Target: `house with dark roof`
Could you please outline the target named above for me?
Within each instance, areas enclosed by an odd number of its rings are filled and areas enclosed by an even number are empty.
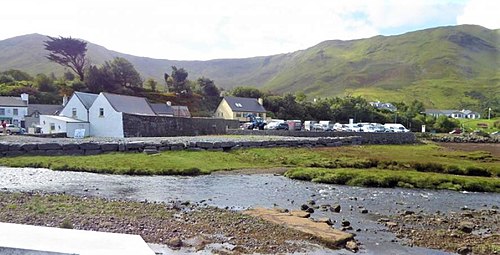
[[[435,117],[436,118],[440,116],[444,116],[452,118],[461,118],[474,119],[478,119],[481,117],[479,113],[469,110],[464,110],[466,109],[460,110],[449,110],[429,109],[424,110],[424,114]]]
[[[24,118],[27,113],[28,103],[28,94],[23,94],[19,97],[0,96],[0,121],[5,121],[12,124],[17,125],[15,126],[25,127],[25,118]]]
[[[103,92],[102,91],[93,103],[89,110],[90,136],[103,137],[124,137],[123,120],[123,114],[141,115],[152,116],[157,116],[150,104],[145,98],[125,95],[121,95]]]
[[[263,105],[262,99],[235,97],[224,97],[215,112],[214,117],[218,118],[238,120],[242,123],[248,121],[247,115],[252,114],[257,117],[261,117],[262,119],[266,119],[266,111]]]
[[[37,126],[40,124],[40,115],[59,115],[60,111],[64,108],[62,104],[55,105],[47,104],[29,104],[28,107],[28,112],[26,116],[25,117],[25,126],[29,131],[29,128]]]
[[[167,101],[165,104],[161,103],[152,103],[150,104],[154,112],[159,116],[169,116],[173,117],[174,115],[174,110],[172,106],[170,101]]]

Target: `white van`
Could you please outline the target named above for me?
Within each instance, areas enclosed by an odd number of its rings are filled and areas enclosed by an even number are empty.
[[[402,124],[396,123],[388,123],[384,124],[384,126],[386,128],[386,132],[410,132],[410,130],[406,129]]]

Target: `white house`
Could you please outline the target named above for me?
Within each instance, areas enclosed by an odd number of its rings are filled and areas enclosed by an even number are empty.
[[[478,119],[482,116],[478,113],[470,110],[464,110],[466,109],[460,110],[446,110],[430,109],[426,109],[424,113],[431,116],[435,117],[444,116],[454,118],[463,118],[474,119]]]
[[[12,97],[0,96],[0,121],[5,121],[9,123],[13,124],[17,126],[24,127],[24,120],[25,122],[24,116],[27,115],[28,110],[28,99],[29,95],[24,93],[19,97]]]
[[[88,122],[89,120],[88,113],[89,115],[89,110],[91,106],[98,96],[97,94],[86,93],[80,92],[74,92],[74,93],[61,111],[59,115]]]
[[[64,116],[46,115],[40,115],[40,122],[41,130],[42,134],[49,134],[66,133],[66,137],[75,137],[75,130],[80,129],[84,129],[84,136],[89,136],[89,122],[76,119]]]
[[[102,92],[95,100],[89,110],[90,134],[91,136],[102,137],[124,137],[123,122],[123,113],[139,115],[144,115],[157,116],[151,106],[145,98],[140,97],[120,95]]]

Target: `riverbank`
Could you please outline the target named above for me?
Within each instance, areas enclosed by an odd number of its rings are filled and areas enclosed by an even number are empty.
[[[283,253],[306,252],[309,245],[322,243],[312,235],[305,234],[282,225],[272,224],[259,218],[215,207],[202,206],[203,202],[197,203],[178,201],[173,201],[169,203],[158,203],[109,200],[92,197],[79,197],[66,195],[22,193],[8,193],[0,192],[0,218],[2,222],[88,230],[140,235],[146,242],[151,243],[168,245],[171,249],[189,249],[193,251],[204,250],[207,245],[216,243],[223,244],[217,253],[226,254],[242,254],[263,253],[270,254]]]
[[[374,145],[312,148],[274,148],[242,149],[227,151],[197,150],[165,151],[157,154],[133,153],[114,153],[85,156],[21,156],[0,158],[0,165],[15,167],[24,167],[47,168],[54,170],[134,175],[202,175],[222,171],[232,171],[242,169],[278,169],[288,177],[303,180],[337,184],[373,187],[394,187],[440,189],[448,189],[460,191],[477,191],[500,192],[500,158],[487,151],[464,151],[448,148],[432,143],[426,144],[402,145]]]

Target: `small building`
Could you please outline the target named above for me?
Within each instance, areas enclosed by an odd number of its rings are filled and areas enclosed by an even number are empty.
[[[27,115],[28,109],[28,101],[29,95],[24,93],[18,97],[14,97],[0,96],[0,121],[5,121],[20,127],[25,127],[25,115]]]
[[[189,110],[187,106],[172,106],[173,111],[174,113],[174,117],[191,118],[191,115]]]
[[[63,109],[63,105],[38,104],[29,104],[28,107],[28,111],[26,116],[25,117],[25,127],[28,131],[29,133],[30,128],[33,128],[40,125],[40,116],[43,115],[59,115],[60,111]]]
[[[247,118],[248,114],[252,114],[257,117],[261,117],[262,119],[266,119],[266,111],[263,105],[262,99],[235,97],[224,97],[219,105],[216,110],[214,117],[219,118],[237,120],[244,122],[248,120]]]
[[[424,113],[425,114],[437,118],[441,116],[447,116],[445,117],[455,118],[478,119],[482,116],[478,113],[470,110],[464,110],[466,109],[460,110],[446,110],[430,109],[426,109]]]
[[[159,103],[150,104],[154,112],[159,116],[168,116],[173,117],[174,115],[174,110],[172,106],[170,101],[167,101],[165,104]]]
[[[123,119],[122,116],[123,113],[137,115],[157,116],[157,115],[149,103],[145,98],[132,96],[121,95],[103,92],[98,95],[89,110],[90,134],[91,136],[100,137],[124,137]]]
[[[369,102],[370,105],[377,109],[382,110],[387,110],[393,112],[397,111],[397,107],[396,107],[391,103],[386,103],[378,101],[376,102]]]
[[[40,119],[41,133],[44,134],[58,134],[65,133],[67,137],[71,137],[71,138],[75,136],[75,130],[83,130],[84,136],[89,136],[89,122],[76,119],[64,116],[46,115],[40,115]]]

